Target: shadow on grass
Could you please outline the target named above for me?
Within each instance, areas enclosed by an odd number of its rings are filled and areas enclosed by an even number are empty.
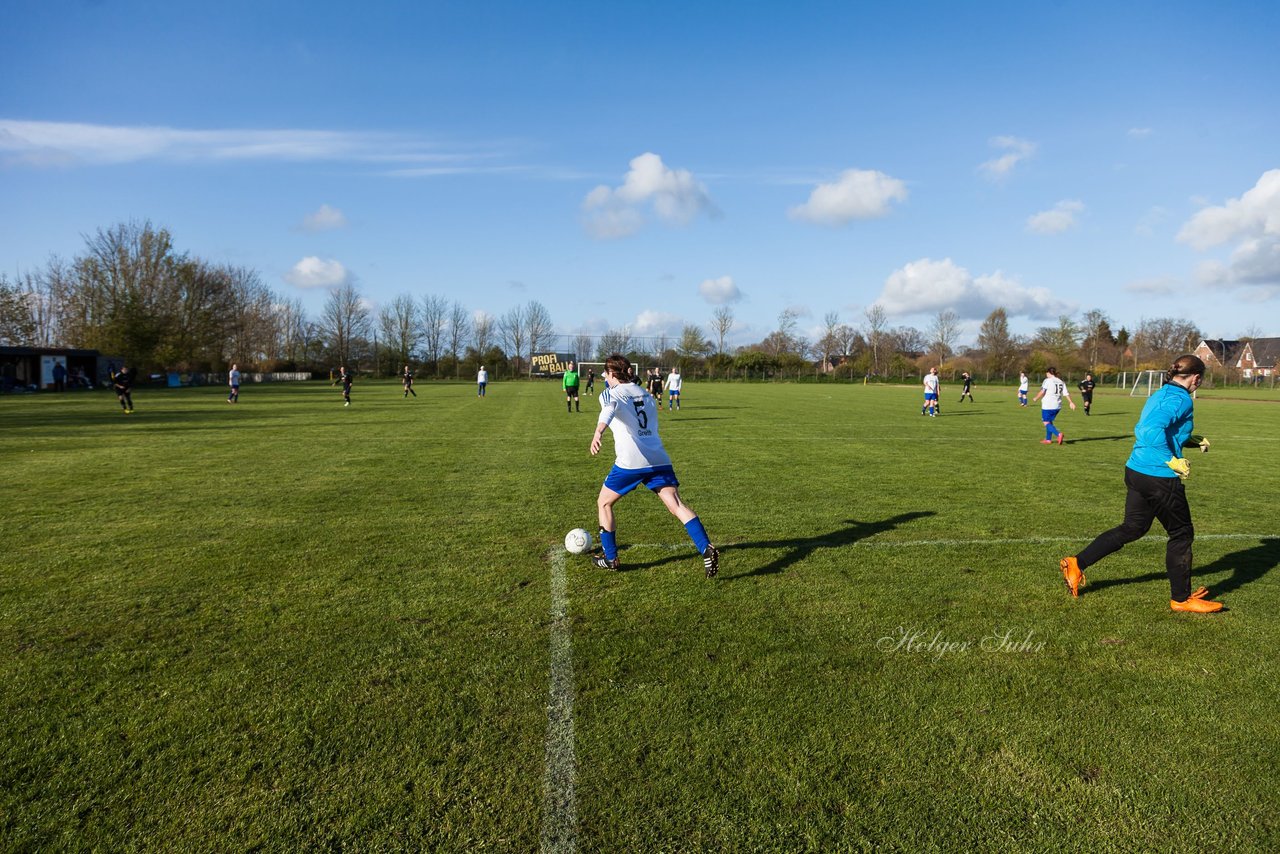
[[[855,520],[845,520],[846,527],[830,532],[813,536],[727,544],[719,547],[721,554],[752,549],[787,550],[783,555],[768,564],[738,575],[720,575],[722,579],[731,580],[759,575],[779,573],[819,549],[837,549],[893,529],[918,519],[936,515],[935,511],[914,511],[876,522],[859,522]],[[689,554],[696,554],[691,547],[688,554],[679,554],[638,564],[623,564],[622,572],[653,568],[677,561],[689,561]]]
[[[1064,444],[1076,444],[1097,441],[1119,441],[1133,438],[1132,434],[1123,434],[1125,435],[1087,437],[1078,439],[1067,439]]]
[[[1214,597],[1237,590],[1247,584],[1259,579],[1280,563],[1280,538],[1262,539],[1257,545],[1224,555],[1206,566],[1192,569],[1193,582],[1201,577],[1228,571],[1233,573],[1221,582],[1214,584],[1206,583]],[[1107,579],[1096,582],[1090,580],[1083,592],[1096,592],[1107,587],[1164,580],[1168,575],[1164,572],[1155,572],[1129,578]]]

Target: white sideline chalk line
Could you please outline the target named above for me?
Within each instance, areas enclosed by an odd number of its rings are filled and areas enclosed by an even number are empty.
[[[1093,538],[1087,534],[1075,537],[1039,537],[1017,538],[927,539],[900,541],[857,540],[852,542],[843,542],[831,540],[804,541],[799,539],[794,543],[778,542],[775,547],[781,549],[794,547],[800,545],[818,547],[898,548],[903,547],[1025,544],[1042,544],[1089,541]],[[1196,534],[1195,541],[1240,540],[1271,540],[1280,539],[1280,534]],[[642,543],[630,544],[629,548],[647,548],[673,550],[684,550],[690,547],[688,541],[681,543]],[[1147,540],[1161,542],[1168,540],[1166,536],[1148,535],[1138,541]],[[735,543],[724,543],[719,547],[723,550],[733,550]]]
[[[567,575],[564,548],[555,548],[551,556],[551,585],[550,668],[549,699],[547,709],[548,723],[545,744],[545,768],[540,850],[546,854],[568,854],[576,850],[576,766],[573,721],[574,686],[570,627],[567,611]]]

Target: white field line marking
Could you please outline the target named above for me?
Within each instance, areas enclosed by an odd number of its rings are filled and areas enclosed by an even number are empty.
[[[551,572],[550,681],[548,708],[548,724],[545,745],[545,768],[540,850],[546,854],[576,851],[576,767],[573,722],[574,687],[570,625],[567,612],[567,574],[564,548],[557,548],[552,553]]]
[[[1055,537],[944,539],[926,539],[899,541],[860,540],[849,542],[815,540],[811,541],[798,540],[792,545],[781,541],[774,547],[782,549],[798,546],[827,547],[890,548],[944,546],[1026,544],[1043,544],[1090,541],[1092,537],[1084,535],[1075,537]],[[1271,540],[1280,539],[1280,534],[1196,534],[1195,541],[1242,540]],[[685,550],[690,548],[688,541],[681,543],[644,543],[630,544],[630,548],[645,548],[673,550]],[[1149,535],[1142,540],[1161,542],[1168,540],[1167,536]],[[733,549],[735,544],[731,542],[721,544],[721,549]]]

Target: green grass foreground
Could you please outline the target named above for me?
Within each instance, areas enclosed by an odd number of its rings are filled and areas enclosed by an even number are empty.
[[[1274,395],[1202,394],[1196,424],[1215,444],[1193,460],[1188,490],[1198,535],[1194,576],[1231,610],[1207,618],[1170,613],[1159,529],[1092,569],[1080,600],[1067,596],[1056,562],[1121,520],[1124,466],[1141,400],[1100,391],[1092,415],[1063,413],[1066,446],[1042,447],[1038,410],[1017,408],[1012,390],[975,388],[976,404],[957,404],[958,386],[944,386],[942,418],[921,418],[915,387],[687,383],[684,410],[659,419],[686,498],[723,552],[721,576],[709,582],[680,525],[643,489],[618,505],[623,571],[611,574],[567,558],[568,630],[572,653],[576,823],[570,837],[580,851],[1126,850],[1273,850],[1280,845],[1280,533],[1274,489],[1280,418]],[[234,407],[220,389],[139,390],[128,417],[108,392],[0,398],[0,486],[6,534],[0,560],[0,842],[5,850],[535,850],[540,846],[553,627],[550,578],[566,530],[595,527],[594,497],[613,456],[587,454],[598,403],[568,415],[554,384],[494,383],[482,400],[469,384],[422,384],[407,402],[393,383],[357,383],[350,409],[327,384],[246,386]]]

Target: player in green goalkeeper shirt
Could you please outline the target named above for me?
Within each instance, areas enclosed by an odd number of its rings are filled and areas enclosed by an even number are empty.
[[[580,411],[579,394],[579,376],[574,362],[570,361],[568,367],[563,376],[563,386],[566,396],[566,402],[567,412]]]

